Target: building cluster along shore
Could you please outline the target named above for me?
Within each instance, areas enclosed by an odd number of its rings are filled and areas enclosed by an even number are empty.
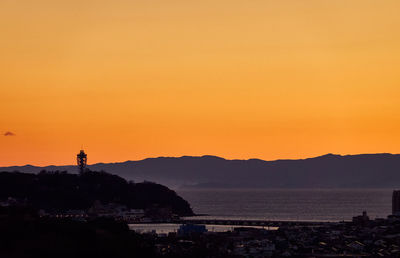
[[[184,226],[185,230],[180,230],[176,233],[158,235],[157,251],[162,254],[176,254],[210,246],[215,247],[218,251],[218,255],[226,257],[400,257],[400,191],[393,191],[392,202],[392,214],[385,218],[379,218],[371,220],[365,211],[360,215],[353,217],[351,221],[329,222],[278,222],[280,227],[272,230],[266,227],[261,228],[253,227],[243,227],[237,226],[233,230],[225,232],[208,232],[205,228],[189,226]]]
[[[208,230],[206,225],[186,224],[181,224],[178,230],[167,233],[159,233],[152,231],[137,233],[133,230],[124,229],[123,225],[128,225],[112,215],[93,217],[59,216],[42,216],[40,211],[36,211],[24,206],[9,205],[0,207],[0,227],[4,230],[0,233],[0,237],[8,237],[8,240],[20,230],[22,234],[34,235],[34,239],[46,239],[53,234],[55,238],[74,242],[76,237],[88,231],[87,226],[94,232],[90,241],[98,241],[98,239],[107,239],[110,249],[115,248],[113,239],[123,240],[128,246],[140,243],[141,246],[146,246],[144,257],[302,257],[396,257],[400,256],[400,216],[393,214],[386,218],[370,220],[366,212],[361,215],[353,217],[352,221],[310,223],[308,224],[296,222],[283,224],[276,228],[234,225],[224,232]],[[53,239],[48,239],[37,243],[36,249],[48,252],[49,246],[45,244]],[[0,255],[7,251],[8,246],[2,246],[0,250]],[[32,237],[26,240],[32,243]],[[71,229],[75,233],[71,236]],[[54,249],[57,254],[60,250]],[[19,242],[24,240],[19,238]],[[86,249],[86,245],[81,251]],[[135,248],[134,252],[139,252]]]
[[[157,250],[163,254],[168,254],[180,253],[184,248],[188,253],[191,248],[194,249],[208,245],[217,248],[220,256],[243,257],[398,257],[400,253],[400,219],[396,218],[371,220],[367,219],[364,215],[362,220],[358,219],[348,222],[322,223],[318,225],[308,226],[283,226],[276,230],[271,230],[255,228],[248,228],[238,227],[231,231],[227,232],[210,232],[186,234],[185,236],[181,236],[171,233],[162,237],[157,236],[158,241]],[[181,241],[184,241],[186,247],[182,247]]]
[[[84,221],[88,219],[99,218],[110,218],[128,223],[141,223],[164,222],[173,222],[179,220],[179,216],[173,213],[169,208],[153,206],[153,207],[146,209],[130,209],[125,205],[114,203],[101,204],[97,199],[89,209],[70,209],[62,211],[47,211],[41,208],[37,213],[41,217],[61,219],[66,218],[80,221]],[[11,197],[6,200],[0,202],[0,207],[21,206],[25,206],[25,202]]]

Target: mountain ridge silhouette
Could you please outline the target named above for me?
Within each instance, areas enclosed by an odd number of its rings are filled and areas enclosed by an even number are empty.
[[[102,170],[135,181],[152,181],[174,187],[188,186],[195,187],[264,188],[391,188],[400,186],[400,154],[380,153],[374,154],[341,155],[328,153],[317,157],[302,159],[281,159],[269,161],[258,159],[226,159],[213,155],[147,158],[142,160],[111,163],[99,163],[87,166],[93,170]],[[0,167],[0,171],[15,171],[37,173],[43,170],[63,170],[74,173],[78,171],[76,166],[48,166],[42,167],[28,165],[24,166]]]

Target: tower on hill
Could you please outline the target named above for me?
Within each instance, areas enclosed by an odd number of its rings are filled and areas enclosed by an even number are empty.
[[[85,172],[85,170],[87,163],[87,154],[83,151],[85,150],[80,150],[80,152],[81,153],[77,154],[77,164],[79,171],[80,175],[81,174]]]

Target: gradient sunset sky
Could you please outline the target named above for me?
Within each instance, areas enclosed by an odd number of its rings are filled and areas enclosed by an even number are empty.
[[[346,154],[383,152],[400,153],[400,0],[394,0],[183,0],[34,0],[0,0],[0,165],[25,165],[73,164],[82,145],[88,153],[88,163],[125,161],[160,156],[202,155],[207,154],[239,159],[258,158],[269,160],[281,158],[304,158],[330,153]]]

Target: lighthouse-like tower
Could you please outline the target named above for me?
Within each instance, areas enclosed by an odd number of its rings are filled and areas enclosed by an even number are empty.
[[[85,170],[87,163],[87,154],[83,151],[85,150],[80,150],[80,152],[81,153],[77,154],[77,163],[80,175],[81,173],[82,175],[85,171]]]

